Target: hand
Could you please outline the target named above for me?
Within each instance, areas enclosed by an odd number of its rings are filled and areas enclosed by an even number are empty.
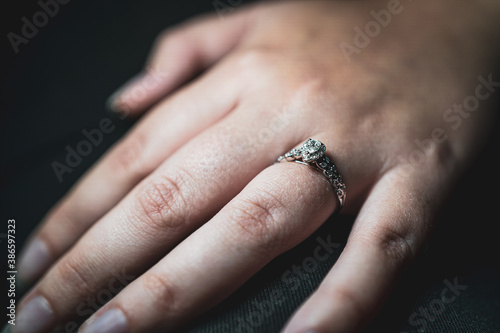
[[[301,1],[258,4],[223,19],[207,16],[168,31],[161,35],[143,74],[113,98],[112,106],[133,117],[172,91],[176,91],[156,104],[124,139],[109,152],[48,215],[33,237],[19,269],[22,278],[33,281],[45,273],[21,304],[14,332],[47,332],[57,325],[79,319],[81,301],[106,287],[123,272],[135,279],[86,322],[84,332],[133,332],[172,331],[225,298],[272,259],[308,238],[335,210],[338,204],[334,191],[323,175],[309,167],[294,163],[273,164],[276,158],[310,138],[321,140],[336,163],[347,187],[347,202],[341,213],[358,214],[345,250],[322,284],[290,321],[285,332],[353,332],[361,329],[382,303],[400,273],[422,247],[431,230],[433,219],[448,190],[473,157],[490,114],[479,103],[499,88],[487,66],[492,50],[486,47],[498,39],[494,32],[499,10],[495,3],[469,2],[456,6],[452,1],[400,3],[387,26],[364,47],[346,48],[346,44],[356,45],[354,26],[364,27],[373,18],[369,11],[388,10],[387,1]],[[200,77],[184,86],[184,82],[200,70],[206,70]],[[477,100],[478,105],[454,106]],[[147,94],[133,93],[142,88]]]

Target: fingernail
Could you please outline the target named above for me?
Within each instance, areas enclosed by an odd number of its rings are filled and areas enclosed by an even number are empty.
[[[11,332],[11,327],[12,325],[10,324],[6,324],[3,328],[1,332],[4,333],[11,333],[12,331]]]
[[[129,79],[125,84],[124,84],[114,92],[110,95],[106,101],[106,105],[107,109],[117,113],[122,113],[124,108],[126,108],[126,104],[122,101],[125,96],[130,93],[130,92],[134,87],[137,83],[143,80],[147,74],[142,72]]]
[[[18,267],[19,276],[21,287],[24,283],[24,285],[28,285],[36,280],[49,265],[51,261],[49,252],[47,247],[43,241],[39,239],[34,239],[21,253],[19,262]]]
[[[129,118],[130,112],[130,108],[124,104],[123,105],[117,106],[111,106],[107,105],[105,111],[110,115],[114,116],[118,116],[120,120],[124,120],[128,118]]]
[[[119,106],[119,98],[122,94],[123,90],[124,89],[120,88],[109,96],[106,101],[105,104],[107,109],[113,112],[118,112],[120,111]]]
[[[127,321],[123,313],[118,309],[112,309],[105,312],[98,317],[92,318],[86,323],[82,327],[79,331],[79,333],[126,333],[129,331],[128,328]]]
[[[304,330],[294,330],[287,327],[284,332],[282,330],[282,333],[294,332],[309,333],[319,333],[315,330],[309,330],[311,329],[307,330],[303,331]]]
[[[47,331],[55,323],[55,316],[47,300],[41,296],[36,296],[25,305],[21,309],[17,317],[15,326],[11,327],[12,333],[35,333]]]

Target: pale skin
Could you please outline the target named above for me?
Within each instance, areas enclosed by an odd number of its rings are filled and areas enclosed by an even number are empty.
[[[499,6],[492,1],[417,1],[400,3],[403,9],[361,52],[350,54],[350,63],[339,45],[344,42],[354,45],[354,26],[364,27],[372,18],[370,11],[387,9],[387,1],[315,1],[271,2],[240,8],[222,20],[214,15],[195,19],[160,35],[146,66],[148,74],[128,85],[113,101],[113,107],[132,117],[148,111],[135,127],[106,154],[48,214],[30,240],[42,240],[49,256],[34,268],[19,269],[21,278],[37,282],[19,306],[20,319],[31,300],[42,296],[48,309],[47,320],[38,322],[36,331],[13,326],[13,332],[46,332],[78,317],[74,309],[87,297],[106,287],[115,274],[125,271],[136,279],[89,319],[85,326],[112,310],[121,320],[122,329],[111,332],[171,332],[224,299],[275,257],[305,240],[335,211],[338,201],[325,177],[310,167],[293,163],[272,164],[278,156],[312,138],[322,141],[338,166],[347,187],[347,202],[340,214],[357,214],[346,248],[319,287],[297,311],[283,329],[287,333],[320,333],[357,332],[365,326],[383,303],[399,275],[423,247],[432,229],[434,218],[448,191],[471,161],[485,134],[492,111],[483,107],[449,124],[443,118],[445,111],[474,93],[480,76],[489,77],[495,53],[491,46],[498,40]],[[438,143],[430,145],[417,161],[412,154],[419,149],[414,140],[430,139],[435,128],[443,129]],[[204,74],[185,85],[185,81],[201,69]],[[134,94],[134,89],[147,86],[147,94]]]

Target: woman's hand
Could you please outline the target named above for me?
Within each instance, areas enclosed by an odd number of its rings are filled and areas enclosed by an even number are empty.
[[[136,332],[171,331],[224,299],[276,256],[292,248],[308,237],[334,212],[338,204],[335,193],[323,175],[309,167],[294,163],[273,164],[276,158],[310,138],[324,142],[347,185],[347,202],[341,213],[358,214],[344,252],[322,284],[290,321],[285,332],[352,332],[360,329],[383,302],[400,272],[420,250],[430,232],[433,218],[454,181],[472,158],[490,117],[480,103],[500,87],[487,65],[499,10],[493,2],[412,1],[300,1],[257,4],[225,18],[205,17],[167,31],[159,38],[145,71],[112,99],[112,107],[135,116],[180,86],[145,115],[132,131],[95,165],[74,188],[48,215],[33,237],[19,269],[22,278],[33,281],[45,274],[23,301],[14,332],[44,332],[81,316],[80,302],[108,286],[121,273],[136,278],[87,321],[83,332]],[[384,23],[364,37],[356,37],[355,26],[364,30],[374,18],[372,12],[387,14]],[[198,71],[207,69],[200,77],[184,86],[179,87]]]

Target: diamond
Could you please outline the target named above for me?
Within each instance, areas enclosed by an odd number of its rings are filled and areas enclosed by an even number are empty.
[[[302,157],[304,162],[309,162],[318,160],[319,158],[323,156],[326,150],[326,146],[324,144],[317,140],[309,139],[303,145],[301,149],[302,153]]]

